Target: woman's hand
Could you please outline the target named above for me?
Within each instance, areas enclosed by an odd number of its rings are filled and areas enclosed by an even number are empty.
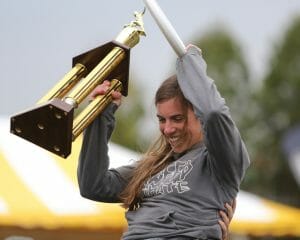
[[[218,221],[221,227],[222,233],[222,240],[228,240],[229,234],[229,226],[234,214],[236,207],[236,200],[235,198],[231,204],[225,203],[225,207],[227,210],[227,215],[226,212],[222,211],[219,212],[221,218],[222,219]]]
[[[91,92],[90,96],[90,100],[93,100],[96,96],[101,95],[105,95],[105,94],[110,87],[111,84],[110,81],[106,80],[101,84],[99,85]],[[121,93],[117,91],[113,91],[112,94],[112,98],[114,103],[118,106],[120,106],[121,105],[122,95]]]

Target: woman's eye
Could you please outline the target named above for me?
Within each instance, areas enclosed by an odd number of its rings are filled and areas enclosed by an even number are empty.
[[[161,123],[165,122],[165,119],[161,118],[158,118],[159,123]]]
[[[180,116],[181,117],[178,117],[174,118],[175,123],[176,122],[180,122],[184,120],[184,118]]]

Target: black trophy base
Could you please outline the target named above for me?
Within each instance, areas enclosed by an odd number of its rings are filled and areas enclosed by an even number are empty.
[[[59,99],[53,99],[34,108],[11,117],[11,122],[10,131],[14,134],[43,148],[61,157],[66,158],[71,152],[72,142],[72,138],[73,116],[74,112],[73,107]]]

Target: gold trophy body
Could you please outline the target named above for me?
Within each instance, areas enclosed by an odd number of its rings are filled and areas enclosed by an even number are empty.
[[[120,91],[122,95],[127,96],[128,90],[129,66],[130,49],[136,45],[139,41],[140,36],[145,35],[142,18],[143,13],[135,12],[135,20],[126,25],[114,41],[105,44],[73,58],[73,68],[42,98],[38,103],[36,107],[15,115],[11,117],[11,123],[10,132],[27,140],[53,153],[65,158],[71,153],[72,143],[82,132],[105,108],[111,101],[111,92],[114,90]],[[111,87],[106,95],[97,97],[74,119],[74,111],[98,84],[100,84],[106,79],[111,79]]]

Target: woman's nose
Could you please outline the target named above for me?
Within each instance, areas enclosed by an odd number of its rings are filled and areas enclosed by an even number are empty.
[[[172,123],[168,122],[167,121],[164,127],[163,131],[165,135],[169,135],[175,132],[175,128]]]

